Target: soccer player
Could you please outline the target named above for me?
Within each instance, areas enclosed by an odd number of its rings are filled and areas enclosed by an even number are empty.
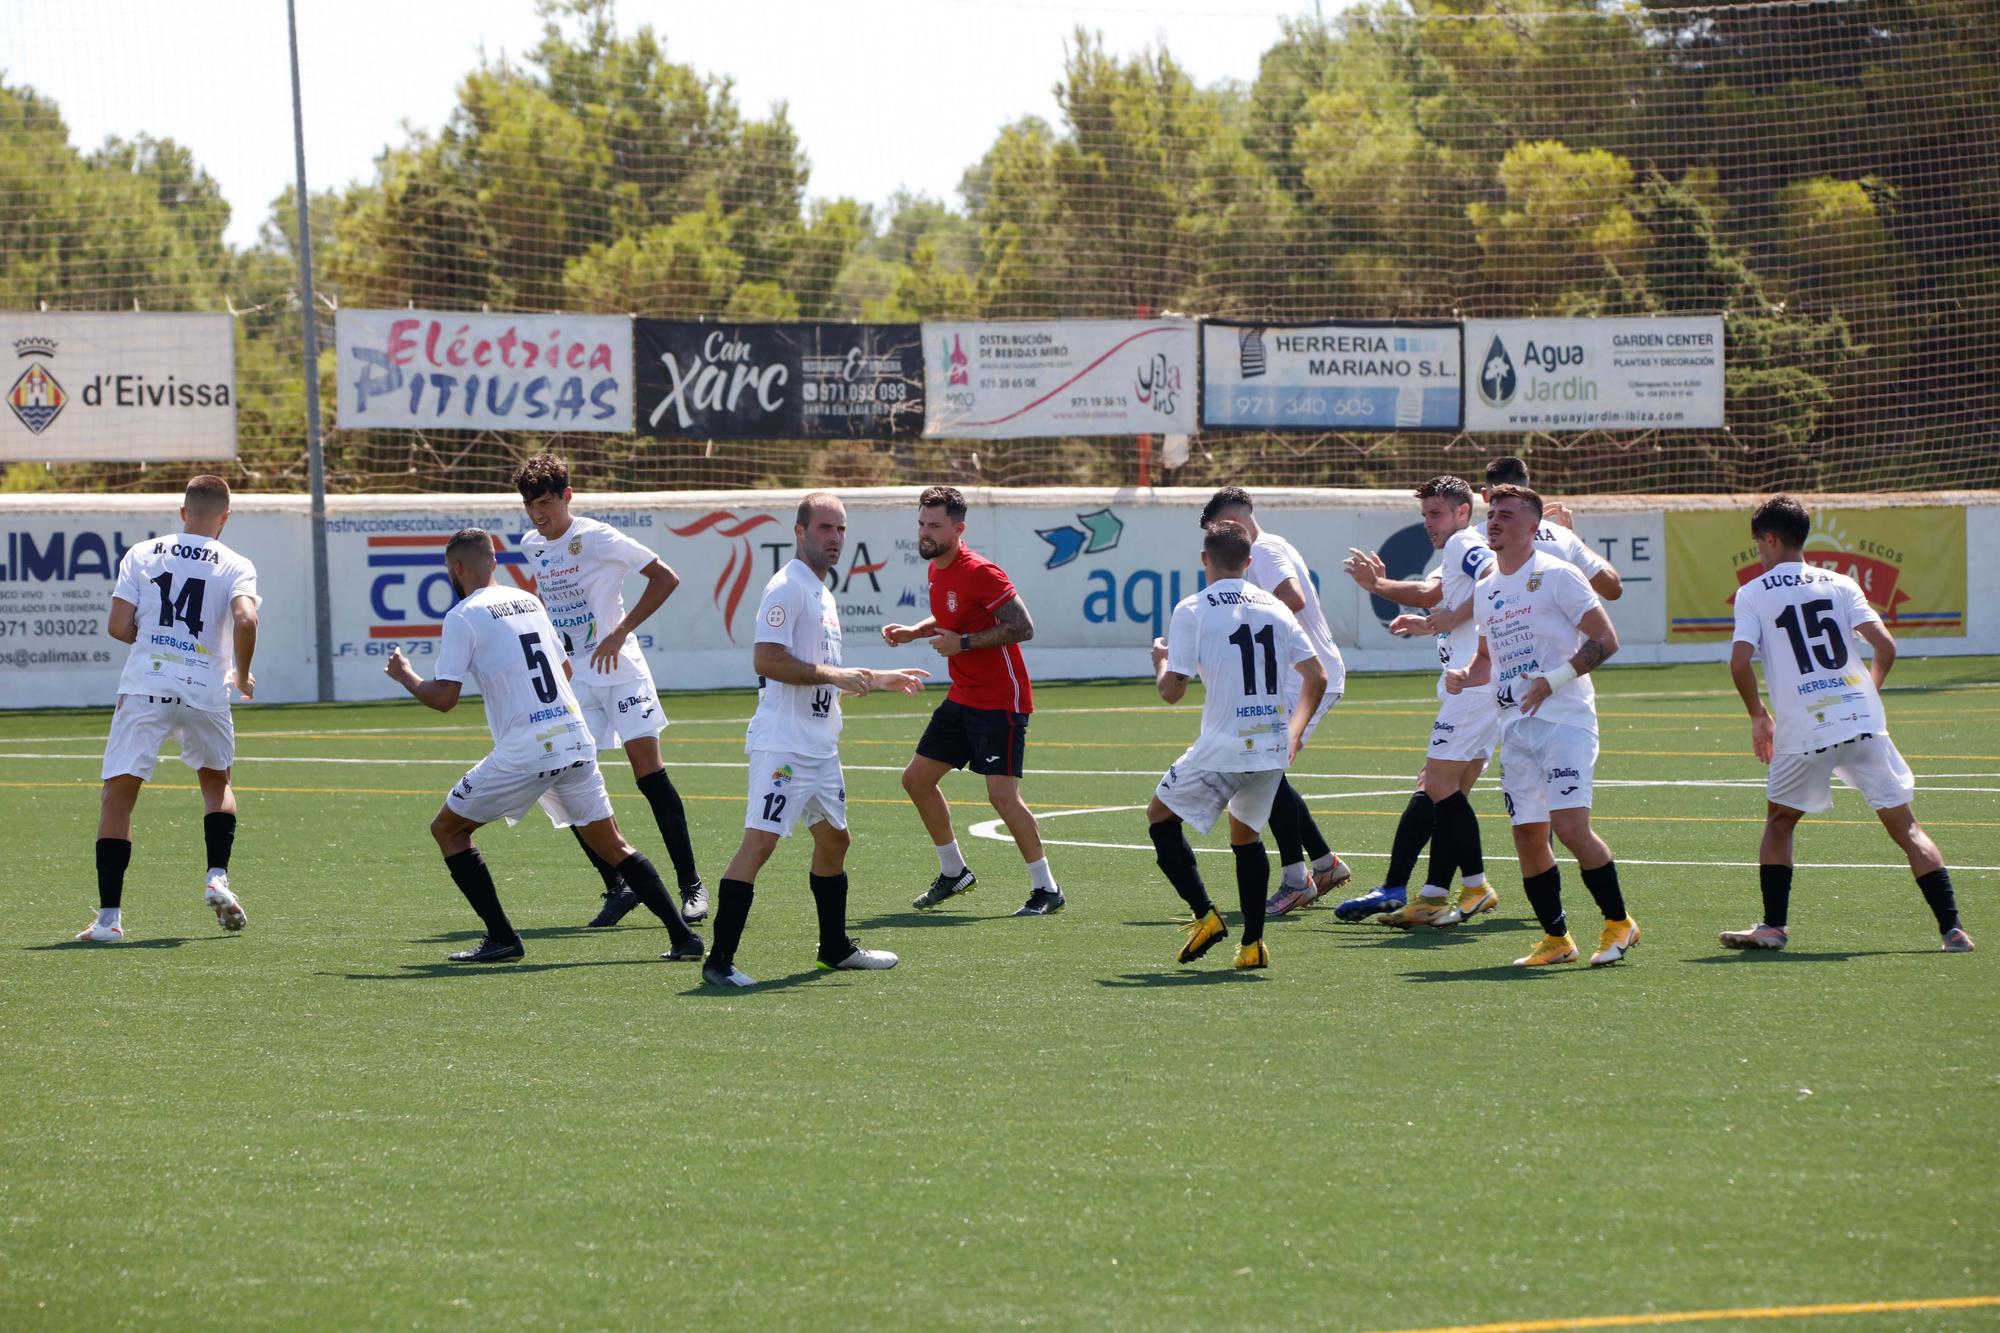
[[[472,838],[477,829],[499,818],[512,825],[539,803],[556,826],[578,828],[584,844],[608,863],[667,927],[673,946],[663,957],[673,961],[700,960],[704,943],[687,928],[652,864],[622,839],[596,759],[597,747],[570,686],[571,668],[558,633],[540,600],[496,583],[497,562],[491,536],[480,528],[467,528],[452,536],[446,548],[447,570],[461,598],[445,616],[434,679],[423,680],[398,650],[390,654],[385,673],[426,706],[443,713],[454,709],[468,680],[480,693],[494,749],[454,785],[430,826],[452,879],[487,928],[476,947],[447,955],[452,962],[503,962],[523,958],[524,944],[500,903],[492,875]]]
[[[1032,710],[1032,688],[1019,644],[1033,638],[1034,626],[1028,610],[1005,571],[963,543],[966,500],[956,488],[933,485],[919,496],[918,551],[929,563],[930,616],[914,625],[885,624],[881,636],[893,648],[927,636],[948,665],[951,683],[947,697],[934,712],[901,779],[922,818],[939,859],[940,873],[912,906],[925,911],[977,885],[955,839],[950,807],[939,786],[945,773],[964,766],[984,776],[989,802],[1008,828],[1027,867],[1031,893],[1015,917],[1047,916],[1063,910],[1067,902],[1050,871],[1035,818],[1020,798],[1026,734]]]
[[[1398,616],[1389,628],[1398,634],[1434,632],[1442,670],[1436,694],[1440,701],[1418,787],[1398,822],[1381,887],[1335,908],[1340,920],[1359,920],[1382,912],[1382,923],[1399,927],[1452,925],[1497,906],[1498,896],[1486,882],[1478,823],[1469,798],[1499,738],[1499,714],[1490,687],[1473,687],[1456,694],[1446,692],[1442,672],[1469,663],[1476,653],[1479,631],[1467,617],[1446,633],[1430,630],[1428,616]],[[1439,571],[1417,582],[1383,580],[1373,562],[1350,557],[1345,567],[1367,591],[1402,605],[1456,610],[1469,604],[1476,581],[1488,575],[1495,561],[1482,530],[1472,524],[1472,488],[1456,476],[1438,476],[1416,488],[1424,530],[1442,559]],[[1416,900],[1409,900],[1407,887],[1418,853],[1435,832],[1433,869]],[[1467,867],[1458,903],[1448,901],[1449,880],[1460,865]]]
[[[877,687],[918,695],[929,673],[921,670],[878,671],[842,667],[842,633],[837,608],[826,581],[844,546],[847,516],[841,500],[828,492],[812,492],[801,500],[795,520],[795,557],[767,582],[758,609],[753,661],[760,681],[759,701],[745,737],[749,766],[745,833],[718,886],[714,948],[701,974],[705,983],[746,988],[756,982],[733,965],[753,899],[755,878],[778,844],[803,817],[813,839],[809,878],[819,923],[818,966],[842,970],[883,970],[896,965],[896,954],[865,949],[846,932],[847,876],[843,867],[850,842],[837,740],[842,726],[840,695],[865,695]]]
[[[1271,956],[1263,939],[1270,865],[1259,835],[1278,797],[1283,772],[1300,750],[1329,684],[1315,645],[1283,603],[1245,579],[1252,556],[1250,533],[1239,523],[1219,519],[1206,530],[1201,558],[1208,584],[1175,606],[1166,639],[1156,639],[1152,649],[1157,691],[1169,705],[1181,701],[1192,676],[1201,675],[1205,690],[1200,738],[1169,767],[1148,805],[1149,834],[1162,872],[1195,914],[1177,961],[1191,964],[1229,933],[1208,895],[1182,826],[1184,821],[1206,834],[1226,808],[1242,917],[1242,938],[1234,963],[1237,969],[1268,968]],[[1296,697],[1284,677],[1299,676]]]
[[[1304,737],[1309,741],[1323,718],[1344,692],[1345,664],[1334,642],[1310,571],[1303,557],[1288,540],[1259,526],[1250,494],[1239,486],[1218,489],[1204,508],[1201,520],[1204,529],[1218,519],[1237,523],[1251,535],[1252,554],[1246,577],[1253,586],[1268,592],[1292,612],[1314,648],[1327,680],[1323,695],[1305,724]],[[1301,797],[1283,775],[1270,813],[1270,825],[1280,852],[1281,884],[1266,906],[1268,915],[1281,915],[1309,904],[1352,879],[1352,869],[1333,852]],[[1288,671],[1283,678],[1288,710],[1298,703],[1300,678]]]
[[[659,735],[667,724],[644,654],[631,634],[663,605],[679,584],[678,576],[648,547],[601,521],[571,514],[573,493],[564,461],[545,452],[526,461],[512,477],[535,532],[520,543],[536,573],[537,589],[574,670],[573,687],[588,730],[602,750],[623,747],[641,793],[646,797],[676,873],[684,920],[697,922],[708,914],[707,896],[696,866],[683,803],[664,766]],[[589,926],[612,927],[639,903],[637,895],[584,839],[580,826],[571,829],[604,883],[604,905]],[[636,570],[646,581],[645,591],[628,614],[621,594],[625,577]]]
[[[1736,949],[1783,949],[1788,942],[1788,903],[1793,873],[1794,830],[1804,814],[1830,809],[1832,776],[1863,795],[1906,858],[1940,930],[1944,952],[1971,952],[1975,945],[1960,923],[1950,876],[1941,854],[1912,812],[1915,778],[1889,735],[1879,689],[1896,660],[1896,643],[1851,576],[1805,564],[1803,548],[1810,531],[1810,515],[1797,501],[1778,495],[1755,509],[1749,527],[1765,572],[1738,590],[1730,672],[1752,720],[1752,749],[1769,767],[1766,822],[1759,855],[1764,918],[1747,930],[1721,932],[1721,943]],[[1764,708],[1751,662],[1761,654],[1772,708]],[[1857,636],[1873,649],[1872,667],[1864,670],[1852,647]]]
[[[1605,920],[1591,967],[1616,963],[1640,942],[1640,930],[1626,910],[1611,850],[1589,825],[1592,787],[1599,746],[1591,671],[1615,653],[1619,644],[1610,618],[1576,566],[1535,549],[1544,509],[1539,495],[1526,488],[1504,483],[1492,488],[1487,523],[1496,568],[1474,591],[1475,617],[1482,637],[1471,664],[1447,670],[1443,681],[1450,695],[1493,682],[1502,721],[1502,792],[1511,821],[1525,891],[1545,936],[1517,965],[1540,966],[1575,961],[1579,951],[1568,932],[1560,894],[1560,874],[1549,841],[1551,828],[1575,857]]]
[[[234,739],[229,693],[232,684],[247,702],[254,696],[253,662],[260,600],[253,564],[219,540],[230,513],[230,489],[221,477],[198,474],[186,485],[179,532],[131,546],[120,563],[107,625],[108,635],[129,645],[101,771],[103,786],[95,852],[100,904],[96,920],[75,938],[94,943],[122,942],[122,886],[131,855],[132,817],[141,788],[154,772],[161,746],[170,735],[180,742],[182,763],[195,770],[204,808],[203,830],[208,864],[203,899],[225,931],[243,930],[247,916],[230,888],[227,873],[237,821],[232,779]]]

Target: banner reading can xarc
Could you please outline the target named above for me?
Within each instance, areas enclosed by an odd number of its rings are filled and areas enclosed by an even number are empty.
[[[1967,528],[1964,508],[1943,506],[1816,510],[1805,553],[1806,562],[1854,576],[1891,632],[1900,636],[1964,637],[1967,596]],[[1668,641],[1696,642],[1726,639],[1733,631],[1735,590],[1764,571],[1751,543],[1747,510],[1671,511],[1665,515],[1668,552]]]

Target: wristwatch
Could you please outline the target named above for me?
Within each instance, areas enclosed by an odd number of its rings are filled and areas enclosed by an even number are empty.
[[[970,651],[973,647],[970,634],[961,633],[958,637],[959,639],[959,646],[961,651]]]

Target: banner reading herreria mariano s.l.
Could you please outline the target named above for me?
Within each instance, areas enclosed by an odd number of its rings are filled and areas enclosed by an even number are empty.
[[[1721,316],[1494,320],[1469,319],[1464,322],[1466,380],[1464,429],[1469,432],[1718,429],[1724,424],[1724,328]]]
[[[916,324],[870,325],[835,323],[725,323],[638,319],[634,331],[638,392],[638,431],[644,435],[693,439],[885,438],[916,435],[922,426],[924,393],[920,331]]]
[[[6,356],[4,378],[6,411],[0,413],[0,461],[151,461],[231,459],[237,453],[233,318],[228,314],[27,312],[0,312],[0,347]]]
[[[343,429],[379,428],[630,432],[633,418],[631,321],[628,317],[341,309],[337,314],[338,426]]]
[[[923,327],[926,397],[925,436],[956,438],[991,438],[1189,433],[1195,429],[1197,325],[1188,319],[1078,320],[971,323],[926,323]]]
[[[1461,357],[1459,324],[1452,322],[1385,322],[1357,321],[1274,324],[1204,320],[1202,427],[1273,430],[1404,430],[1457,431],[1461,422]]]

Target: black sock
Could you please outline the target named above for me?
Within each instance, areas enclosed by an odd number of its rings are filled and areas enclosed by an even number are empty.
[[[1384,887],[1406,889],[1418,854],[1434,833],[1436,808],[1428,795],[1420,789],[1412,795],[1399,821],[1393,837],[1389,864],[1382,881]]]
[[[132,846],[130,839],[98,838],[95,844],[95,856],[101,909],[114,909],[122,907],[122,893],[125,874],[130,861]]]
[[[664,768],[637,779],[637,786],[648,801],[676,874],[678,886],[684,890],[691,889],[700,882],[682,800]]]
[[[1598,867],[1581,871],[1582,880],[1607,921],[1625,920],[1626,909],[1619,882],[1615,860],[1611,860]]]
[[[713,938],[707,957],[708,966],[726,969],[731,966],[748,917],[754,896],[754,882],[724,878],[719,882],[713,922]]]
[[[1292,788],[1287,777],[1281,784],[1283,793],[1288,793],[1294,803],[1298,830],[1305,856],[1312,861],[1331,854],[1331,848],[1319,829],[1303,797]]]
[[[1280,866],[1304,863],[1306,859],[1299,816],[1302,805],[1294,804],[1288,782],[1281,780],[1267,823],[1278,849]]]
[[[1936,919],[1941,934],[1960,927],[1960,920],[1948,869],[1942,867],[1918,878],[1917,883]]]
[[[1197,868],[1194,854],[1186,839],[1180,817],[1171,816],[1149,826],[1149,836],[1156,849],[1156,862],[1176,891],[1199,918],[1214,909]]]
[[[237,824],[237,816],[230,812],[212,812],[204,816],[203,827],[209,868],[227,871]]]
[[[613,866],[597,854],[586,842],[579,826],[571,825],[571,831],[580,847],[600,876],[607,891],[616,892],[626,886],[618,868]]]
[[[486,926],[489,940],[518,940],[518,935],[500,904],[492,875],[477,847],[444,858],[445,863],[457,887]]]
[[[1455,790],[1442,801],[1434,803],[1435,821],[1431,849],[1430,867],[1427,873],[1426,884],[1448,889],[1456,871],[1466,857],[1465,848],[1468,841],[1476,846],[1478,839],[1477,818],[1464,794]]]
[[[1537,875],[1524,877],[1523,888],[1533,910],[1545,933],[1551,936],[1561,936],[1567,933],[1566,917],[1561,902],[1559,867],[1553,867]]]
[[[1463,822],[1459,869],[1462,879],[1485,876],[1482,842],[1477,814],[1472,808],[1468,796],[1466,800],[1468,818]]]
[[[809,883],[815,902],[819,926],[819,957],[822,962],[836,963],[847,957],[852,951],[846,931],[846,908],[848,892],[848,878],[845,872],[828,876],[809,874]]]
[[[1791,865],[1761,864],[1759,868],[1763,908],[1763,924],[1780,928],[1788,925],[1788,904],[1794,870]]]
[[[634,891],[641,903],[662,920],[675,944],[685,943],[692,935],[672,897],[668,895],[656,869],[644,855],[635,851],[632,856],[619,864],[614,872]]]
[[[1260,840],[1247,844],[1232,844],[1243,924],[1241,942],[1247,946],[1262,939],[1265,921],[1265,902],[1268,891],[1270,867],[1265,847]]]

